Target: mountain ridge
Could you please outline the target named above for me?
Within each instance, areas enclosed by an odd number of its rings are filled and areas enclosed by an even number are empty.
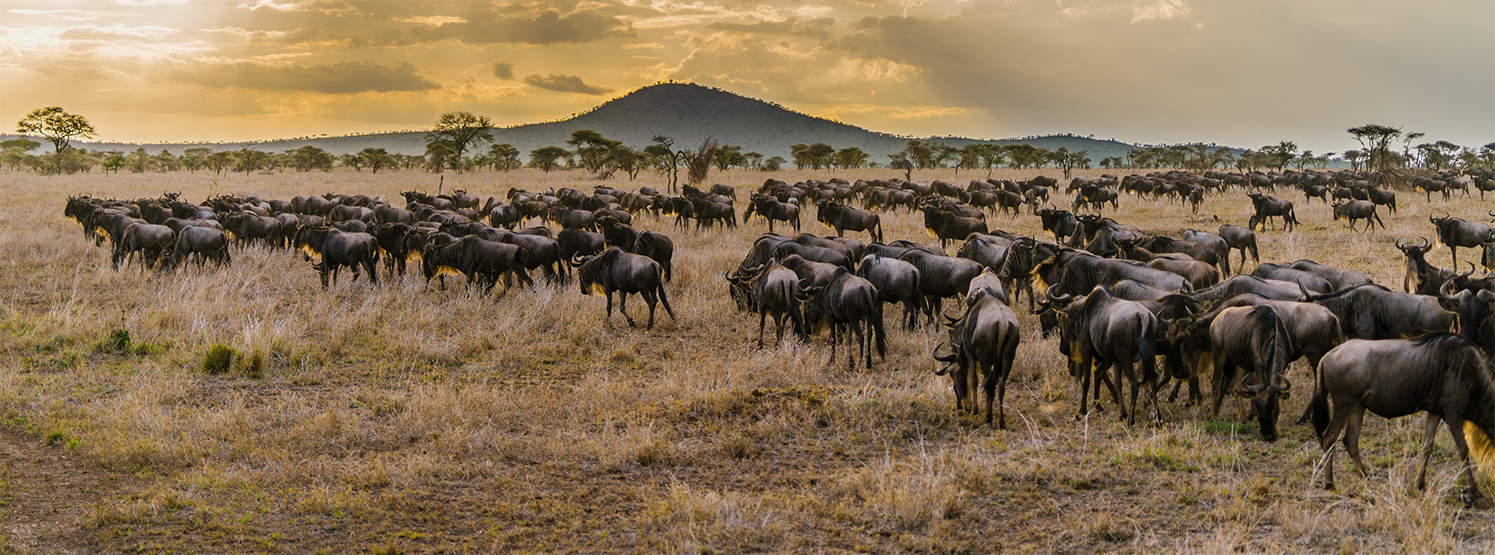
[[[691,148],[710,136],[725,144],[740,146],[743,151],[790,158],[790,145],[822,142],[839,149],[855,146],[869,153],[873,161],[886,162],[886,155],[902,150],[911,137],[873,131],[850,124],[794,111],[772,102],[746,97],[714,87],[674,82],[645,86],[562,120],[491,128],[494,144],[509,143],[525,155],[542,146],[562,145],[575,130],[590,129],[637,149],[649,145],[656,134],[672,137],[676,148]],[[355,153],[369,147],[407,154],[425,153],[425,131],[398,132],[241,142],[182,143],[74,142],[77,146],[94,150],[132,150],[143,146],[149,151],[167,150],[179,155],[187,148],[206,147],[227,151],[248,148],[277,152],[312,145],[335,154]],[[1062,146],[1072,151],[1085,150],[1094,162],[1109,156],[1123,156],[1137,145],[1065,134],[993,140],[958,137],[923,137],[958,148],[970,143],[1025,144],[1052,150]]]

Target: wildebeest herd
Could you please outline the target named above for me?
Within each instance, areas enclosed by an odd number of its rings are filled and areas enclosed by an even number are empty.
[[[1277,440],[1280,403],[1293,389],[1289,363],[1306,358],[1313,398],[1299,422],[1311,420],[1322,448],[1331,453],[1340,440],[1362,472],[1357,435],[1364,410],[1390,418],[1420,412],[1429,414],[1423,469],[1439,422],[1446,423],[1465,468],[1465,500],[1477,499],[1469,450],[1487,450],[1495,429],[1495,393],[1488,361],[1495,355],[1495,278],[1429,264],[1430,239],[1396,241],[1407,265],[1402,291],[1392,291],[1358,271],[1304,259],[1280,264],[1261,261],[1255,233],[1278,218],[1287,233],[1300,223],[1292,202],[1272,195],[1290,187],[1333,204],[1333,218],[1379,224],[1378,207],[1396,211],[1395,193],[1373,172],[1306,172],[1243,174],[1167,172],[1071,179],[1061,193],[1075,195],[1068,211],[1049,204],[1060,191],[1058,179],[973,180],[966,186],[893,180],[767,181],[749,196],[739,223],[736,190],[721,184],[704,191],[686,185],[681,196],[598,187],[591,194],[568,188],[535,192],[510,189],[505,198],[406,192],[402,207],[368,196],[331,194],[282,200],[221,195],[193,205],[174,194],[126,201],[71,196],[64,210],[98,246],[107,241],[116,269],[138,258],[145,267],[170,270],[188,261],[230,265],[230,246],[258,244],[301,252],[328,288],[343,267],[377,285],[380,264],[390,277],[404,275],[407,263],[418,263],[427,283],[457,274],[486,293],[498,283],[529,285],[535,269],[550,283],[575,280],[584,294],[605,294],[610,319],[614,292],[626,320],[626,296],[637,293],[649,307],[649,329],[658,303],[675,319],[665,290],[675,250],[669,235],[632,226],[641,214],[672,217],[681,230],[744,225],[761,218],[771,230],[753,240],[741,262],[723,272],[731,299],[744,311],[758,313],[758,346],[772,318],[778,342],[828,331],[833,362],[844,344],[848,366],[887,356],[884,303],[903,305],[895,328],[944,327],[932,355],[940,376],[950,376],[958,410],[979,414],[984,396],[984,421],[1005,429],[1004,396],[1022,338],[1017,309],[1023,296],[1046,338],[1053,337],[1079,390],[1078,417],[1103,408],[1102,385],[1122,420],[1163,419],[1162,402],[1175,402],[1186,384],[1185,406],[1206,400],[1199,381],[1208,379],[1213,418],[1227,397],[1242,396],[1265,441]],[[1236,195],[1253,208],[1245,227],[1228,224],[1167,237],[1103,216],[1122,196],[1199,206],[1206,195]],[[1495,267],[1495,232],[1488,223],[1432,217],[1432,235],[1451,249],[1480,247],[1485,268]],[[906,240],[883,241],[883,214],[916,210],[938,246]],[[1495,175],[1424,177],[1413,184],[1426,192],[1495,190]],[[987,222],[1003,214],[1017,219],[1025,208],[1054,240],[1006,232]],[[834,237],[801,233],[801,210],[811,210]],[[795,230],[794,237],[772,233],[776,221]],[[1324,485],[1333,487],[1332,457]],[[865,231],[867,242],[844,236]]]

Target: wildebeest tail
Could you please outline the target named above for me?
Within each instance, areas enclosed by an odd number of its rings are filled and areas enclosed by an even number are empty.
[[[660,301],[667,313],[671,317],[672,321],[676,319],[667,297],[666,291],[662,282],[657,286],[658,290],[658,296]]]
[[[1254,235],[1249,238],[1248,248],[1254,262],[1260,262],[1258,251],[1257,242]],[[1242,272],[1244,272],[1246,268],[1241,268]]]
[[[1475,423],[1470,421],[1465,421],[1462,428],[1465,440],[1474,463],[1478,470],[1490,478],[1495,478],[1495,448],[1492,444],[1491,437]]]
[[[1156,349],[1154,343],[1155,330],[1145,324],[1138,327],[1138,356],[1141,367],[1141,378],[1144,383],[1151,383],[1158,379],[1156,363]]]
[[[1317,436],[1321,441],[1330,423],[1330,412],[1327,398],[1328,393],[1324,383],[1322,361],[1319,368],[1315,370],[1316,381],[1314,395],[1310,402],[1311,419]]]

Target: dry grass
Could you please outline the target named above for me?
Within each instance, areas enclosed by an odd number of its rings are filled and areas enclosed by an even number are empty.
[[[1205,422],[1202,411],[1166,404],[1167,424],[1125,427],[1112,408],[1076,422],[1075,391],[1052,342],[1038,339],[1034,318],[1020,313],[1025,332],[1008,398],[1009,431],[986,428],[955,414],[947,380],[932,375],[936,332],[890,329],[889,359],[870,372],[830,363],[824,338],[762,351],[751,348],[757,320],[734,311],[720,280],[764,226],[685,233],[644,217],[642,227],[665,231],[677,240],[675,280],[667,286],[680,320],[647,332],[603,319],[602,301],[569,287],[541,286],[485,297],[462,290],[427,291],[415,276],[371,288],[361,280],[322,291],[310,266],[286,251],[235,250],[232,269],[157,274],[132,268],[116,272],[60,213],[67,194],[86,193],[126,198],[179,190],[190,200],[227,192],[280,197],[340,190],[397,198],[399,190],[436,188],[428,173],[331,173],[264,175],[165,174],[53,177],[0,173],[0,321],[6,369],[0,376],[0,410],[9,422],[98,470],[130,477],[100,497],[73,534],[97,551],[363,552],[542,551],[746,552],[750,551],[1185,552],[1475,552],[1495,549],[1490,509],[1464,510],[1453,495],[1456,466],[1445,433],[1434,456],[1427,493],[1412,491],[1421,419],[1368,420],[1363,445],[1371,476],[1343,471],[1338,493],[1313,486],[1320,453],[1307,426],[1285,426],[1281,442],[1266,444],[1227,407],[1225,422]],[[1365,270],[1378,281],[1398,287],[1402,267],[1393,240],[1430,234],[1429,213],[1483,216],[1483,202],[1424,200],[1406,193],[1386,232],[1348,234],[1323,205],[1298,203],[1298,233],[1262,233],[1262,255],[1273,262],[1306,257]],[[1120,219],[1163,234],[1245,221],[1249,204],[1239,193],[1207,199],[1199,217],[1178,206],[1123,197]],[[493,196],[507,189],[594,185],[576,172],[446,175],[447,187]],[[925,240],[918,218],[900,213],[884,219],[886,238]],[[228,373],[204,374],[203,354],[220,343],[239,353]],[[995,227],[1041,237],[1036,217],[991,219]],[[762,173],[731,172],[711,178],[746,190],[762,182]],[[128,331],[131,349],[98,348],[119,328]],[[1306,389],[1282,410],[1286,421],[1303,409]],[[917,173],[916,179],[968,180],[945,171]],[[785,172],[778,179],[827,178],[827,173]],[[1431,253],[1434,263],[1448,264],[1444,248]]]

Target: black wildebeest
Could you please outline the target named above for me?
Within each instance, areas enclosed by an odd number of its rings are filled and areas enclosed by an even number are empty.
[[[294,243],[296,249],[302,251],[306,258],[313,261],[313,267],[319,271],[323,289],[329,288],[329,274],[334,285],[341,267],[348,267],[353,273],[353,281],[358,280],[360,269],[368,272],[371,283],[378,285],[376,268],[379,258],[379,249],[376,238],[366,233],[348,233],[329,227],[304,227],[297,233]]]
[[[1491,438],[1495,436],[1495,393],[1485,359],[1480,350],[1466,339],[1451,333],[1434,333],[1416,339],[1350,340],[1326,355],[1319,368],[1315,393],[1310,405],[1314,427],[1322,449],[1327,452],[1325,489],[1333,489],[1333,444],[1343,436],[1343,445],[1361,474],[1368,473],[1359,451],[1360,424],[1366,410],[1385,418],[1395,418],[1425,411],[1427,415],[1417,488],[1424,489],[1428,459],[1440,424],[1447,425],[1461,463],[1464,482],[1463,501],[1471,505],[1480,498],[1470,459],[1471,447],[1480,460],[1492,459]]]
[[[612,311],[612,297],[614,292],[620,292],[619,311],[626,319],[630,327],[635,326],[635,322],[626,312],[626,299],[629,294],[638,293],[649,307],[649,318],[645,329],[651,329],[654,323],[656,303],[662,304],[673,322],[675,318],[663,286],[662,271],[659,263],[647,257],[624,252],[619,247],[613,247],[594,257],[578,257],[573,261],[581,290],[585,295],[600,293],[606,297],[607,318],[610,319]]]
[[[835,230],[838,237],[843,236],[845,231],[867,231],[873,242],[883,242],[883,236],[879,217],[876,213],[833,202],[829,200],[820,200],[817,204],[817,220],[827,227]]]
[[[848,367],[855,366],[855,356],[862,355],[867,368],[873,367],[871,358],[874,341],[879,357],[886,358],[886,337],[882,324],[882,309],[874,286],[866,280],[851,274],[844,268],[838,268],[830,280],[822,285],[810,285],[802,282],[800,299],[804,304],[804,314],[807,331],[814,331],[826,326],[830,327],[832,347],[831,357],[834,362],[836,345],[844,338],[849,341],[852,334],[856,334],[856,344],[848,354]]]
[[[1449,247],[1453,263],[1453,267],[1457,268],[1457,247],[1479,247],[1495,241],[1495,228],[1483,223],[1467,221],[1445,215],[1442,219],[1429,216],[1430,222],[1435,226],[1439,242]]]
[[[894,258],[889,258],[873,254],[868,254],[861,259],[857,269],[857,275],[871,283],[876,288],[879,301],[885,303],[899,303],[903,305],[906,327],[911,329],[917,327],[919,315],[923,312],[924,296],[921,287],[921,274],[918,268],[908,262]]]
[[[776,331],[776,344],[782,343],[785,329],[785,319],[788,318],[795,336],[804,336],[804,326],[799,306],[799,278],[795,272],[779,264],[777,260],[771,260],[765,266],[723,275],[728,281],[751,291],[753,300],[760,318],[758,336],[758,348],[763,348],[763,335],[768,315],[772,315]]]
[[[1357,220],[1366,220],[1366,227],[1361,231],[1368,231],[1373,223],[1380,224],[1384,230],[1385,225],[1376,213],[1376,204],[1363,200],[1350,200],[1336,203],[1332,207],[1334,220],[1347,219],[1352,232]]]
[[[985,421],[991,425],[994,404],[998,413],[997,428],[1005,430],[1005,387],[1013,365],[1021,338],[1016,314],[1004,303],[982,290],[967,299],[965,313],[958,319],[949,316],[949,343],[953,352],[947,356],[940,356],[936,347],[935,359],[948,365],[936,373],[940,375],[951,374],[957,399],[957,407],[977,415],[980,409],[976,393],[979,388],[984,394],[986,402]]]
[[[230,257],[228,249],[228,240],[224,232],[216,228],[193,226],[188,226],[179,231],[169,256],[165,262],[165,269],[171,269],[177,267],[191,255],[200,268],[208,259],[214,261],[218,266],[230,264]]]
[[[1287,231],[1292,231],[1297,223],[1292,202],[1256,193],[1248,193],[1255,211],[1248,221],[1248,229],[1254,231],[1256,224],[1269,225],[1271,216],[1280,216],[1283,220],[1283,228]]]

